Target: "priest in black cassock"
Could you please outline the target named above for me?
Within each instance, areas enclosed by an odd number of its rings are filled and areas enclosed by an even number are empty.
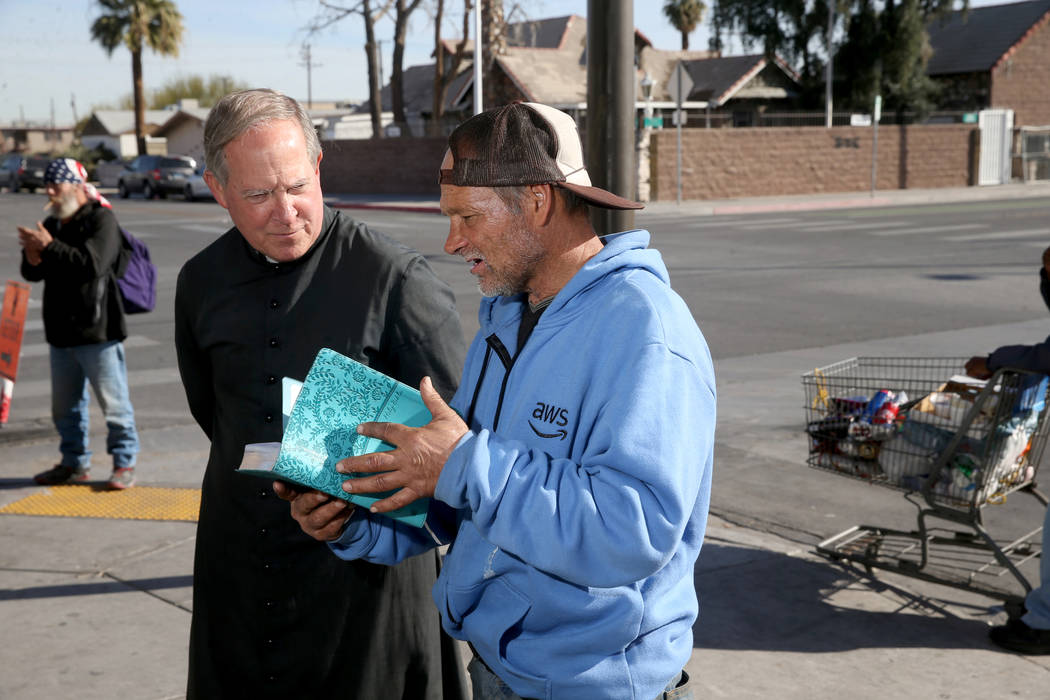
[[[422,256],[323,204],[319,181],[320,145],[309,117],[296,101],[270,90],[251,90],[225,96],[212,111],[205,126],[206,180],[220,205],[227,209],[235,226],[187,262],[179,274],[176,297],[176,344],[179,366],[191,412],[211,441],[197,532],[187,698],[194,699],[307,697],[424,700],[458,697],[466,691],[451,641],[443,634],[430,593],[440,563],[435,555],[418,556],[394,568],[338,559],[321,543],[304,534],[267,482],[236,473],[245,444],[280,441],[282,434],[281,377],[304,379],[317,351],[327,346],[414,387],[427,375],[446,399],[452,395],[462,367],[464,342],[451,290],[435,276]]]

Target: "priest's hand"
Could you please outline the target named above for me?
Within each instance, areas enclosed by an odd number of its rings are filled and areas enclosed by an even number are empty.
[[[396,446],[394,450],[347,458],[337,464],[337,470],[343,473],[375,474],[346,480],[343,484],[344,491],[355,493],[375,493],[396,490],[394,494],[372,505],[371,512],[384,513],[403,507],[420,498],[432,496],[442,469],[456,444],[468,431],[468,426],[442,399],[433,387],[430,377],[424,377],[420,385],[421,398],[433,417],[428,424],[417,429],[399,424],[372,422],[360,424],[356,430],[359,434],[380,439]]]
[[[275,481],[272,485],[277,496],[289,502],[291,514],[306,534],[320,541],[333,541],[339,538],[354,509],[354,505],[315,490],[299,490],[283,482]]]

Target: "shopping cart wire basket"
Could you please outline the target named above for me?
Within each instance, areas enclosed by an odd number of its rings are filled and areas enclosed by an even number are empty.
[[[1032,588],[1018,566],[1040,555],[1039,528],[1009,542],[996,541],[983,525],[982,510],[987,505],[1004,503],[1008,494],[1022,489],[1046,505],[1047,498],[1035,488],[1035,478],[1050,426],[1047,407],[1048,377],[1018,369],[1001,369],[985,382],[964,376],[965,358],[854,357],[802,375],[809,466],[904,492],[918,507],[917,529],[909,532],[860,524],[821,543],[817,549],[825,555],[978,592],[1015,603],[1023,599],[1012,579],[1026,592]],[[935,526],[938,521],[965,527],[962,531]]]

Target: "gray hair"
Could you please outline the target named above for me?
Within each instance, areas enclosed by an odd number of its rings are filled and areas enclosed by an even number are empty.
[[[224,151],[226,145],[248,131],[273,121],[287,120],[298,122],[302,129],[309,159],[313,164],[321,152],[321,145],[309,115],[297,101],[271,89],[252,89],[227,94],[218,101],[209,114],[204,129],[205,164],[223,186],[229,177]]]

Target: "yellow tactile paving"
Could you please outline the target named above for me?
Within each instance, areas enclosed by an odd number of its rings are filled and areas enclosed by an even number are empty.
[[[136,487],[122,491],[107,490],[104,486],[80,485],[66,485],[46,488],[0,508],[0,513],[46,516],[150,520],[196,521],[200,504],[200,489],[178,488]]]

